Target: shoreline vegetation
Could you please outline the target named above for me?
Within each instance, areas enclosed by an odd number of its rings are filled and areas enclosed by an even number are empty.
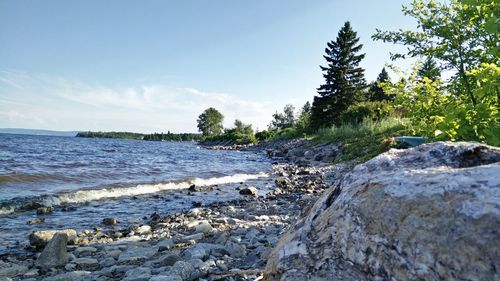
[[[101,138],[124,139],[144,140],[151,141],[195,141],[200,140],[202,134],[190,133],[169,133],[171,132],[163,133],[143,134],[139,133],[127,132],[100,132],[87,131],[85,132],[78,132],[75,137],[90,138]]]

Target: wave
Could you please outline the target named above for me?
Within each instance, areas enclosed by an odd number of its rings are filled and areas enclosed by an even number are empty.
[[[113,187],[109,188],[81,190],[74,192],[69,192],[43,196],[26,198],[17,198],[4,202],[0,202],[0,215],[7,215],[17,212],[31,210],[43,206],[57,206],[73,204],[79,204],[92,201],[110,199],[128,196],[134,196],[155,193],[170,190],[188,189],[191,184],[198,186],[209,186],[236,183],[262,178],[269,177],[267,173],[259,173],[257,174],[237,174],[229,176],[217,177],[205,179],[199,178],[188,179],[183,181],[153,184],[143,184],[127,187]]]

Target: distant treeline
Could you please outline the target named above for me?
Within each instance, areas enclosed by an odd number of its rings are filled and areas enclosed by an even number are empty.
[[[178,134],[169,132],[165,133],[142,134],[138,133],[128,132],[93,132],[89,131],[87,132],[79,132],[75,137],[96,138],[102,138],[125,139],[132,139],[154,141],[186,141],[199,140],[202,134],[186,133],[180,133]]]

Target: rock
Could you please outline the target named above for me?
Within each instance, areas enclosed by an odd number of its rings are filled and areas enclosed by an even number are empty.
[[[41,224],[45,223],[45,218],[34,218],[36,219],[28,220],[27,223],[28,225]]]
[[[150,234],[152,231],[152,230],[151,226],[147,225],[143,225],[139,227],[135,230],[135,234],[136,233],[140,235]]]
[[[14,281],[10,278],[8,277],[3,276],[5,277],[0,277],[0,281]]]
[[[173,266],[177,261],[181,260],[181,257],[179,255],[172,253],[167,253],[167,254],[162,256],[154,263],[158,265],[159,266]]]
[[[225,246],[225,250],[229,253],[231,257],[237,258],[242,257],[246,255],[246,251],[245,247],[237,243],[230,241],[228,241]]]
[[[201,214],[201,210],[198,208],[192,208],[194,209],[190,209],[188,213],[188,215],[195,217],[199,216]]]
[[[179,261],[177,262],[176,262],[169,273],[172,273],[173,275],[177,275],[181,277],[183,281],[184,280],[190,280],[191,275],[194,271],[194,267],[189,263],[184,261]]]
[[[129,281],[133,280],[135,281],[144,280],[146,281],[150,279],[151,275],[151,269],[146,267],[136,267],[138,268],[133,268],[129,270],[125,273],[125,278],[122,280],[129,280]]]
[[[148,259],[155,255],[158,251],[158,247],[137,247],[135,248],[131,248],[119,255],[118,261],[122,263],[130,263],[128,264],[139,263],[146,259]]]
[[[97,259],[91,258],[78,258],[72,261],[72,262],[76,264],[77,268],[77,269],[87,271],[95,271],[99,269],[100,267],[99,263],[98,263]]]
[[[254,187],[250,187],[248,188],[244,188],[239,191],[239,192],[241,195],[258,196],[258,190]]]
[[[2,276],[9,277],[13,277],[18,275],[22,275],[26,273],[28,271],[28,267],[27,267],[23,265],[13,265],[13,266],[2,268],[0,268],[0,277],[4,277]]]
[[[75,271],[71,272],[68,272],[48,277],[44,279],[41,280],[45,281],[80,281],[87,280],[88,275],[90,275],[90,272],[84,271]]]
[[[53,211],[53,207],[39,207],[38,209],[37,207],[36,214],[38,215],[51,214]]]
[[[195,227],[195,233],[209,233],[213,231],[213,227],[211,225],[208,221],[202,221],[197,225]]]
[[[161,241],[156,245],[158,246],[160,251],[170,250],[171,249],[175,248],[175,244],[173,240],[174,239],[165,239]]]
[[[197,233],[190,235],[179,238],[180,242],[185,243],[192,240],[195,241],[197,241],[203,238],[204,237],[204,233],[203,232]]]
[[[94,247],[79,247],[74,250],[74,254],[77,256],[83,256],[81,255],[91,254],[97,252],[97,249]]]
[[[116,264],[116,260],[112,257],[109,257],[105,258],[106,259],[100,261],[99,264],[102,267],[108,267],[112,266]]]
[[[102,224],[107,225],[116,225],[118,222],[116,218],[108,217],[110,218],[105,218],[102,220]]]
[[[33,231],[29,236],[29,240],[31,245],[36,247],[39,248],[44,247],[51,240],[54,235],[59,233],[66,234],[68,237],[68,244],[75,244],[75,243],[77,239],[77,234],[75,230],[73,229],[66,229],[62,230],[53,230],[37,231]]]
[[[276,187],[285,189],[289,187],[290,185],[290,180],[286,177],[278,177],[275,179],[275,183]]]
[[[193,192],[198,192],[202,190],[201,187],[197,186],[194,184],[192,184],[188,189],[188,191]]]
[[[277,280],[347,280],[497,280],[498,250],[500,215],[500,149],[476,143],[461,143],[439,142],[404,150],[392,150],[356,167],[337,184],[326,190],[304,218],[298,222],[280,241],[269,257],[264,274],[264,280],[272,281]]]
[[[67,246],[68,238],[66,234],[62,233],[56,233],[53,237],[48,244],[47,244],[35,263],[37,267],[46,268],[50,268],[62,266],[66,264],[69,258],[67,251]]]
[[[183,281],[182,277],[181,277],[178,275],[167,275],[169,276],[163,275],[156,275],[158,276],[154,276],[148,280],[151,281]]]

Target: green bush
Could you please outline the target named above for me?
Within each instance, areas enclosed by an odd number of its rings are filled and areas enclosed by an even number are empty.
[[[350,106],[346,111],[342,113],[340,119],[342,124],[360,124],[363,120],[368,119],[375,121],[391,116],[394,116],[395,113],[393,107],[388,102],[384,101],[372,101],[368,102],[361,102]]]
[[[264,130],[263,131],[257,132],[255,135],[256,139],[259,141],[263,141],[267,140],[271,138],[275,135],[273,130]]]

